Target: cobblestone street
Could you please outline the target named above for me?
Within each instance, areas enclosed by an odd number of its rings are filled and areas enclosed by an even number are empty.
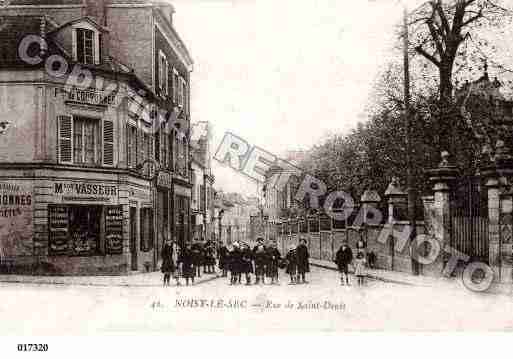
[[[125,277],[122,285],[77,284],[65,285],[0,283],[0,293],[4,299],[0,305],[0,316],[3,320],[2,333],[45,335],[60,332],[73,334],[112,333],[144,331],[158,332],[179,331],[193,332],[200,331],[242,333],[269,332],[285,330],[296,332],[315,331],[366,330],[501,330],[513,328],[513,304],[509,295],[501,294],[479,294],[454,286],[439,287],[435,298],[430,287],[405,285],[372,280],[363,288],[340,286],[337,272],[314,267],[307,285],[289,285],[286,277],[281,273],[281,285],[240,286],[229,286],[227,278],[202,277],[203,282],[191,287],[160,287],[160,274],[146,275],[146,282],[141,281],[142,274]],[[443,312],[444,322],[440,322]],[[30,327],[25,325],[30,320]]]

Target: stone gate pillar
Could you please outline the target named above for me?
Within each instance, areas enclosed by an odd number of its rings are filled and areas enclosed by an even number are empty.
[[[406,205],[407,201],[407,194],[402,188],[399,183],[399,178],[393,177],[385,192],[385,197],[387,198],[388,206],[388,223],[392,224],[396,221],[401,219],[399,218],[395,218],[394,213],[394,208]]]
[[[488,196],[488,257],[489,265],[494,272],[495,280],[500,281],[506,280],[501,269],[504,264],[502,258],[509,257],[512,253],[503,253],[501,238],[501,227],[500,223],[501,219],[501,210],[508,212],[507,203],[508,198],[507,191],[508,184],[513,176],[513,157],[510,150],[502,140],[497,140],[495,155],[492,164],[481,169],[481,173],[484,178]]]
[[[429,217],[430,225],[429,230],[440,244],[441,252],[437,259],[433,265],[433,271],[440,275],[445,264],[444,253],[444,248],[450,245],[451,227],[451,207],[450,205],[452,186],[459,174],[457,168],[449,163],[449,153],[445,150],[442,154],[442,160],[438,167],[428,171],[430,181],[433,185],[434,201],[431,207],[431,213]]]

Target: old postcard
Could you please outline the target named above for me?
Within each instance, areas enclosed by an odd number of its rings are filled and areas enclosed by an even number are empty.
[[[0,333],[7,335],[72,335],[217,333],[222,335],[388,331],[510,331],[513,327],[513,38],[513,0],[279,0],[0,0]],[[18,342],[14,352],[52,352],[48,342]]]

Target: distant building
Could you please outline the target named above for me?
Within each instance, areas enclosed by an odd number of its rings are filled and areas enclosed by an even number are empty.
[[[215,179],[212,173],[211,163],[210,138],[210,130],[207,122],[193,124],[193,135],[191,141],[191,150],[192,202],[191,208],[192,212],[191,222],[193,234],[193,238],[199,238],[215,240],[216,232],[214,226],[214,193],[213,186]]]

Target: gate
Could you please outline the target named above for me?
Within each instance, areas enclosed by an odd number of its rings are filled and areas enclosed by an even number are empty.
[[[469,256],[471,261],[480,261],[488,264],[489,239],[488,236],[488,201],[486,189],[481,182],[480,178],[476,176],[468,176],[460,179],[456,185],[451,197],[451,231],[450,246],[455,249]]]

